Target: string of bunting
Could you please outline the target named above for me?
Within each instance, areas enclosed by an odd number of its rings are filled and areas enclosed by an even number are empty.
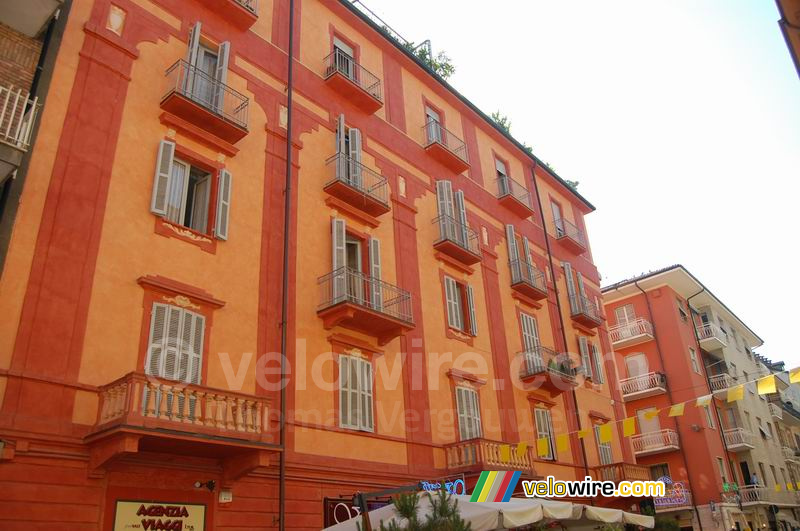
[[[752,380],[693,399],[673,404],[660,409],[654,408],[644,412],[644,419],[653,421],[662,411],[668,411],[668,417],[679,417],[684,415],[686,405],[692,403],[697,407],[708,407],[711,403],[715,394],[720,395],[725,392],[726,402],[732,403],[743,399],[745,386],[755,383],[758,395],[773,394],[777,392],[776,378],[778,374],[789,373],[789,384],[800,383],[800,367],[794,369],[773,374]],[[602,444],[611,443],[613,436],[613,424],[622,423],[623,437],[627,438],[637,434],[636,420],[638,419],[634,416],[615,421],[609,421],[603,424],[596,425],[598,442]],[[555,440],[556,451],[560,452],[570,452],[570,435],[577,435],[577,439],[585,439],[591,434],[591,429],[583,429],[556,435]],[[551,456],[551,439],[549,435],[536,438],[535,445],[537,456],[541,458]],[[510,444],[501,444],[499,448],[500,461],[504,463],[510,463],[512,451]],[[521,460],[527,453],[529,446],[528,442],[523,441],[516,445],[515,456]],[[800,481],[796,484],[786,483],[786,490],[800,490]],[[775,491],[782,491],[782,484],[775,484]]]

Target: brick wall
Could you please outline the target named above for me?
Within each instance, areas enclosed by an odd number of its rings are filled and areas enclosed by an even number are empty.
[[[29,89],[32,82],[42,46],[42,40],[28,37],[10,27],[0,23],[0,85],[7,86],[12,85],[16,88],[22,87],[25,91]]]

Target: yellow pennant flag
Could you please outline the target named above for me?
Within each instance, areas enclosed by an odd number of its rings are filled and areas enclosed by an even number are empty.
[[[796,490],[800,490],[800,481],[799,481],[797,482],[796,483]]]
[[[649,420],[653,420],[655,418],[659,415],[660,411],[659,409],[653,409],[646,411],[644,414],[645,419]]]
[[[569,434],[561,434],[556,437],[556,447],[558,452],[561,453],[568,452],[570,448],[569,438]]]
[[[737,386],[728,388],[727,395],[727,402],[729,403],[744,399],[744,385],[739,385]]]
[[[789,377],[790,383],[800,383],[800,368],[796,368],[789,371]]]
[[[629,437],[636,434],[635,417],[628,417],[623,420],[623,437]]]
[[[547,437],[542,437],[537,439],[537,453],[538,457],[546,457],[550,455],[549,440]]]
[[[580,430],[577,432],[578,436],[579,439],[583,439],[589,436],[589,430],[585,429],[584,430]]]
[[[518,458],[522,458],[526,453],[528,448],[528,446],[527,442],[520,442],[517,446],[516,451],[516,455]]]
[[[703,396],[697,398],[696,403],[696,407],[706,407],[710,405],[713,396],[714,395],[711,394]]]
[[[776,383],[774,375],[770,375],[757,380],[757,391],[759,395],[769,394],[776,393]]]
[[[781,488],[781,484],[776,484],[775,486],[775,490],[776,492],[780,492],[782,490]]]
[[[506,444],[502,444],[501,446],[500,444],[500,461],[503,463],[509,463],[510,461],[510,445]]]
[[[795,490],[793,484],[790,482],[786,484],[787,490]]]
[[[599,443],[607,443],[611,442],[612,436],[612,424],[609,422],[599,426]]]
[[[668,415],[670,417],[682,416],[684,413],[685,403],[681,403],[677,404],[671,405]]]

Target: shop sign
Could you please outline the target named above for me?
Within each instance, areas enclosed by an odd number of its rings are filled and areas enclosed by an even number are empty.
[[[432,481],[434,482],[422,481],[420,484],[423,490],[430,493],[434,493],[444,488],[448,494],[463,495],[467,495],[465,483],[463,479],[457,479],[453,481],[446,480],[442,482]]]
[[[145,531],[204,531],[206,505],[181,504],[177,503],[138,501],[117,501],[114,520],[114,531],[138,530]]]
[[[326,498],[324,500],[324,527],[328,527],[345,521],[360,515],[360,508],[353,505],[352,498]],[[368,500],[367,505],[369,511],[375,510],[390,504],[392,500],[386,499]]]

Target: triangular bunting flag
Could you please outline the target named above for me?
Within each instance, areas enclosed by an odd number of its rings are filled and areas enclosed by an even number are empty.
[[[517,446],[516,451],[516,455],[518,458],[522,458],[526,453],[528,448],[528,446],[527,442],[520,442]]]
[[[737,386],[728,388],[727,395],[727,402],[729,403],[744,399],[744,385],[739,385]]]
[[[795,490],[793,484],[790,482],[786,484],[787,490]]]
[[[547,437],[542,437],[537,439],[537,453],[538,457],[547,457],[550,455],[549,440]]]
[[[636,434],[636,430],[635,417],[628,417],[623,420],[623,437],[629,437]]]
[[[612,424],[609,422],[599,426],[599,443],[607,443],[611,442],[612,436]]]
[[[503,463],[510,463],[510,445],[506,444],[501,444],[499,449],[500,451],[500,461]]]
[[[781,488],[781,484],[776,484],[775,486],[775,490],[776,492],[780,492],[782,490]]]
[[[714,395],[711,394],[703,396],[697,398],[696,403],[696,407],[705,407],[709,406],[713,396]]]
[[[668,415],[670,417],[682,416],[684,413],[685,403],[678,403],[680,404],[675,404],[670,407]]]
[[[770,375],[757,380],[757,391],[759,395],[769,394],[776,393],[776,384],[774,375]]]
[[[660,412],[660,410],[655,408],[647,411],[644,414],[645,419],[650,420],[652,420],[658,416]]]
[[[792,369],[789,373],[789,377],[790,383],[800,383],[800,368],[794,368],[796,369]]]
[[[561,453],[568,452],[570,448],[569,438],[569,434],[561,434],[556,437],[556,447],[558,452]]]

